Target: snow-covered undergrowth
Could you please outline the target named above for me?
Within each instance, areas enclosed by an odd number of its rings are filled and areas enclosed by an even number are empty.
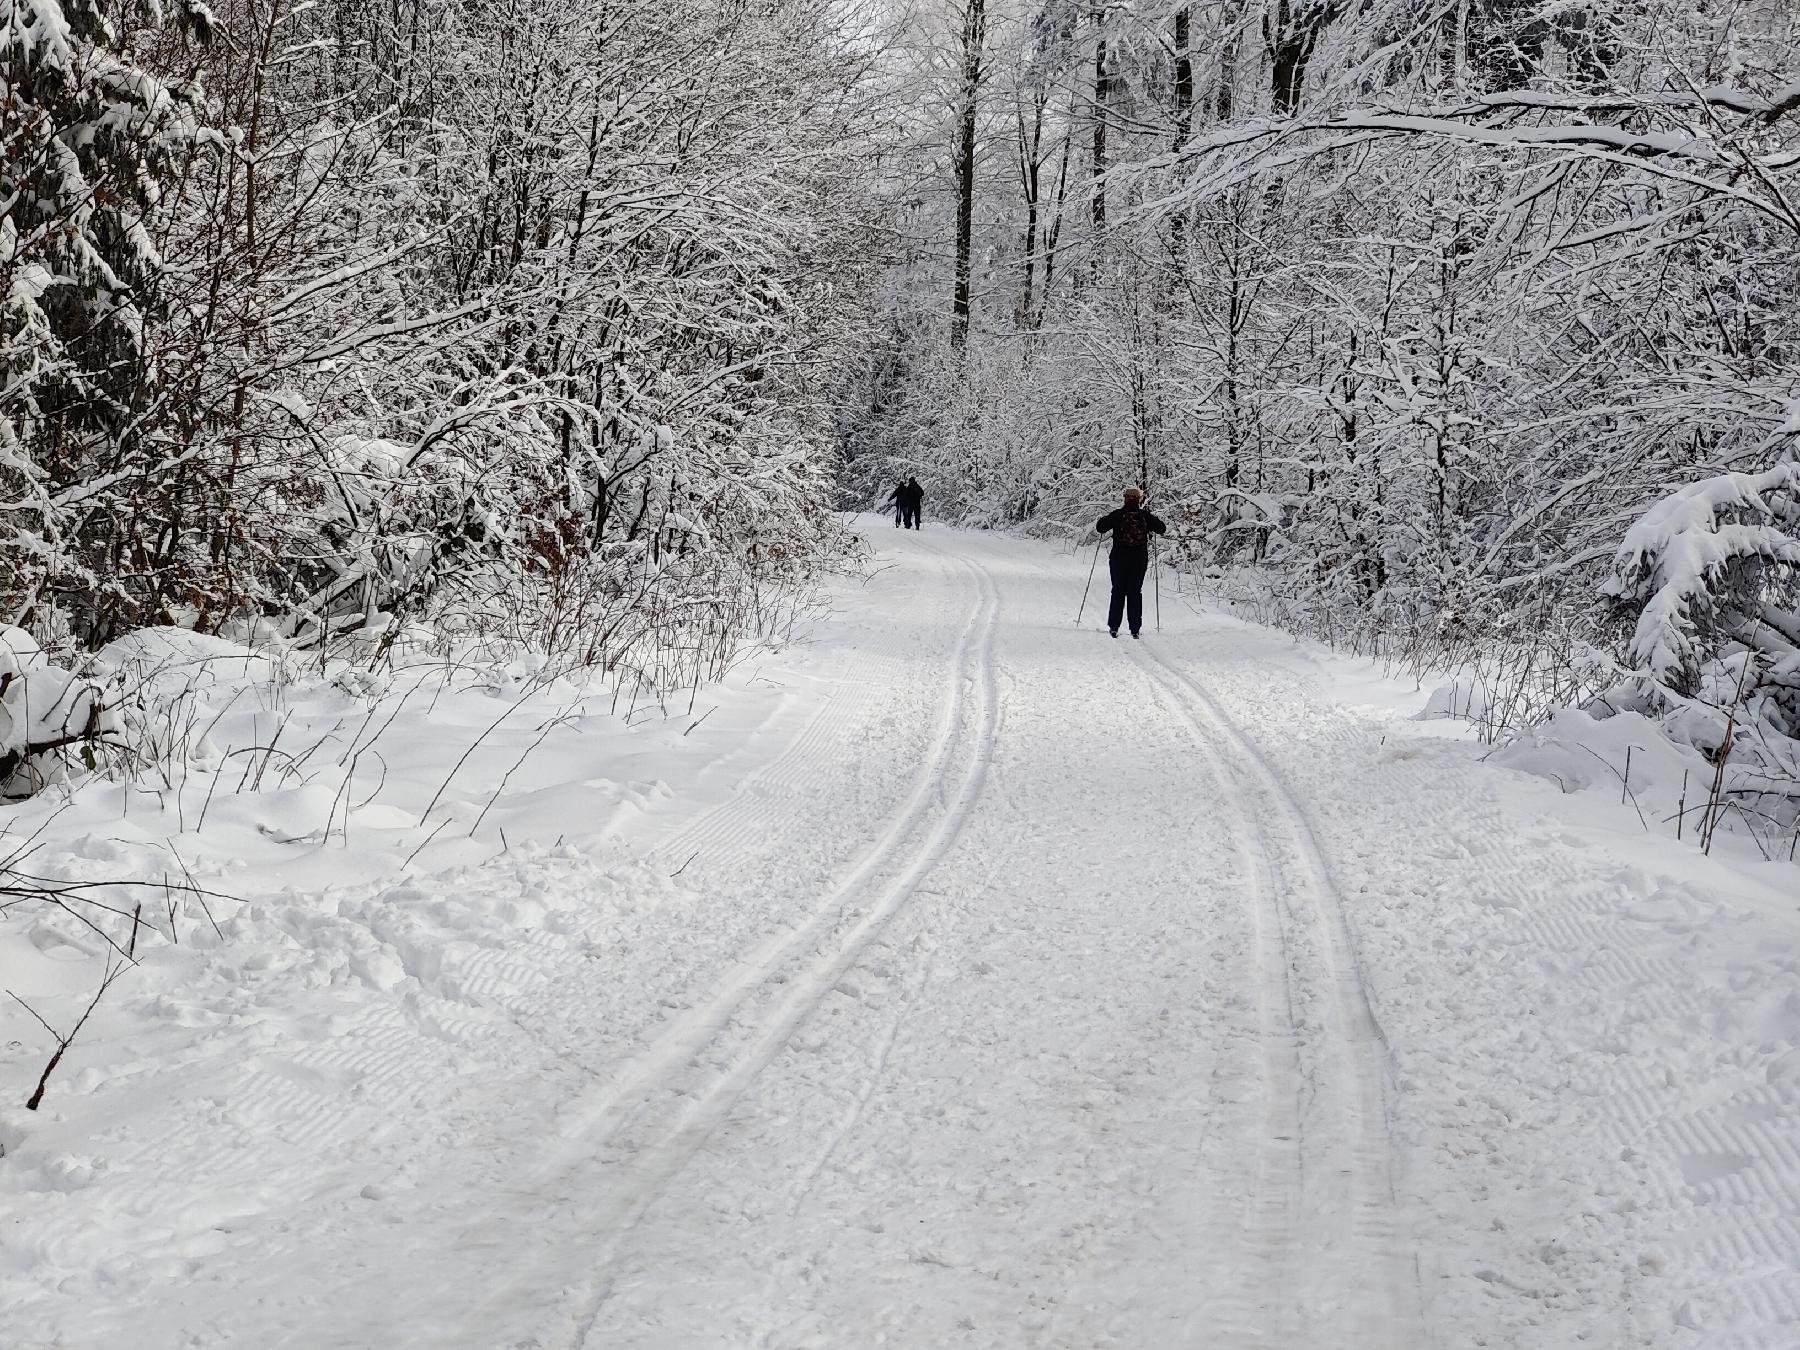
[[[147,629],[120,638],[72,672],[52,664],[17,630],[4,630],[12,673],[4,702],[15,797],[0,818],[0,1040],[8,1090],[0,1146],[14,1150],[31,1131],[20,1108],[58,1047],[105,988],[96,1017],[137,1025],[201,1016],[172,991],[217,962],[198,953],[231,947],[224,965],[309,981],[363,980],[386,990],[395,983],[396,913],[369,899],[400,878],[477,865],[510,852],[523,879],[570,856],[563,837],[592,840],[592,822],[657,802],[667,789],[635,774],[645,745],[671,739],[720,708],[747,677],[662,695],[635,673],[563,672],[532,653],[403,651],[387,671],[251,648],[179,629]],[[434,919],[452,932],[508,922],[516,896],[495,911],[488,901],[448,904]],[[333,898],[355,894],[367,908],[352,914]],[[71,1085],[45,1074],[48,1097]]]
[[[9,1350],[20,1300],[78,1321],[82,1306],[104,1315],[151,1285],[185,1280],[241,1240],[242,1216],[280,1210],[292,1185],[328,1190],[352,1172],[371,1197],[416,1184],[418,1113],[519,1068],[558,1082],[623,1058],[612,1042],[662,1015],[657,950],[632,951],[633,978],[584,997],[584,1029],[519,1025],[547,988],[582,977],[655,912],[679,916],[692,898],[665,866],[646,867],[619,838],[707,806],[727,788],[730,747],[749,743],[806,686],[815,654],[789,645],[781,607],[762,611],[763,642],[668,624],[687,644],[660,648],[650,634],[610,670],[493,639],[455,643],[411,631],[388,643],[380,668],[274,646],[254,648],[176,628],[139,630],[88,656],[54,662],[16,631],[7,651],[34,691],[74,688],[103,707],[101,740],[38,751],[24,794],[0,804],[0,1209],[32,1216],[30,1229],[0,1234],[0,1299]],[[198,1151],[216,1175],[166,1162]],[[779,650],[783,684],[759,673]]]
[[[97,767],[97,755],[119,732],[119,721],[98,684],[50,662],[31,636],[17,627],[0,625],[0,797],[24,797],[66,778],[71,764]]]
[[[1634,806],[1644,823],[1710,847],[1720,831],[1741,836],[1766,858],[1793,858],[1800,843],[1800,463],[1786,462],[1760,473],[1724,473],[1681,487],[1653,504],[1624,532],[1607,572],[1587,599],[1545,591],[1529,614],[1500,606],[1481,614],[1437,606],[1362,611],[1321,602],[1316,588],[1295,592],[1267,567],[1206,568],[1201,583],[1210,594],[1244,617],[1301,632],[1437,688],[1422,716],[1466,720],[1507,764],[1553,780],[1566,792],[1599,788]]]
[[[1547,779],[1566,792],[1608,796],[1634,814],[1646,830],[1693,842],[1710,852],[1715,840],[1730,836],[1745,855],[1792,862],[1796,853],[1795,793],[1800,792],[1800,765],[1795,742],[1750,717],[1734,728],[1733,753],[1720,756],[1716,739],[1710,744],[1695,732],[1725,726],[1731,719],[1731,693],[1713,705],[1693,701],[1665,717],[1611,702],[1619,685],[1602,685],[1601,691],[1567,703],[1548,702],[1523,720],[1501,692],[1482,678],[1482,661],[1448,669],[1408,668],[1397,662],[1382,663],[1388,672],[1409,677],[1431,692],[1419,719],[1461,722],[1492,749],[1492,761]]]

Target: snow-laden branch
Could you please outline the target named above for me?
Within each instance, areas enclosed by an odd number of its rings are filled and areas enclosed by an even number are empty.
[[[1605,593],[1637,610],[1630,652],[1635,665],[1660,684],[1682,695],[1694,693],[1705,646],[1714,633],[1735,626],[1739,611],[1758,612],[1771,588],[1781,589],[1800,568],[1800,463],[1788,462],[1759,473],[1727,473],[1686,485],[1654,505],[1629,529],[1619,547]]]
[[[1526,91],[1498,93],[1420,110],[1376,105],[1339,110],[1328,115],[1249,119],[1200,135],[1173,152],[1114,170],[1127,181],[1171,184],[1147,196],[1134,214],[1141,219],[1165,215],[1259,178],[1382,140],[1421,138],[1539,154],[1560,152],[1594,160],[1694,190],[1700,196],[1740,204],[1800,234],[1800,216],[1781,183],[1782,175],[1799,163],[1795,149],[1768,146],[1770,130],[1800,112],[1800,85],[1788,85],[1769,95],[1720,87],[1629,96],[1582,97]],[[1652,125],[1677,113],[1699,114],[1702,125]],[[1582,121],[1544,121],[1540,114],[1579,113]],[[1633,120],[1653,124],[1640,127],[1623,125]],[[1541,183],[1521,204],[1548,186]]]

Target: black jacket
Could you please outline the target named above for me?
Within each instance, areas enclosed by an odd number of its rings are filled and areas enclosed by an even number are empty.
[[[1135,546],[1119,542],[1116,535],[1112,551],[1115,556],[1123,555],[1148,560],[1148,535],[1153,534],[1167,534],[1166,525],[1154,514],[1140,507],[1126,505],[1104,516],[1095,524],[1096,531],[1103,534],[1115,531],[1129,512],[1142,515],[1145,528],[1146,543]]]

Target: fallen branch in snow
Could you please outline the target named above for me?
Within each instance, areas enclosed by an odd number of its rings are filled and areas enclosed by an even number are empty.
[[[24,870],[26,862],[38,851],[47,832],[61,813],[60,809],[46,818],[35,831],[0,858],[0,914],[22,904],[36,903],[61,911],[101,940],[118,958],[128,964],[135,964],[134,950],[138,928],[157,929],[142,918],[142,901],[129,908],[109,900],[108,891],[162,892],[172,916],[177,894],[197,900],[216,933],[220,929],[206,901],[210,899],[238,900],[233,896],[202,887],[171,844],[170,851],[184,873],[181,882],[164,877],[158,882],[134,878],[73,879],[44,876]],[[106,915],[130,926],[123,944],[102,924]],[[173,944],[179,941],[172,917],[168,937]]]
[[[91,771],[102,753],[117,751],[118,722],[101,689],[89,681],[47,663],[34,651],[23,662],[9,651],[0,667],[0,797],[27,798],[66,774],[72,764],[65,751],[76,751],[72,758]]]
[[[125,962],[109,964],[95,993],[80,1017],[67,1034],[60,1033],[33,1008],[15,993],[8,989],[8,995],[47,1030],[56,1041],[56,1046],[39,1077],[35,1089],[25,1104],[26,1110],[37,1110],[44,1096],[49,1079],[111,985],[127,967]]]

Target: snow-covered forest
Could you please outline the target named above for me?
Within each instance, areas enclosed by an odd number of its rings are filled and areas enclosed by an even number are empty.
[[[1800,923],[1800,8],[1762,0],[0,0],[0,1345],[625,1350],[877,1345],[1157,1350],[1788,1350],[1800,1335]],[[1095,524],[1131,487],[1158,518],[1109,540],[1147,569],[1141,624]],[[882,516],[909,477],[923,486],[924,528]]]
[[[875,222],[861,148],[872,128],[864,44],[832,5],[250,3],[225,7],[26,0],[5,10],[5,178],[0,203],[0,273],[5,290],[0,616],[58,650],[92,650],[135,628],[163,624],[316,650],[349,633],[377,652],[416,622],[513,638],[602,667],[633,659],[651,629],[736,630],[776,592],[844,551],[842,529],[822,506],[833,461],[828,391],[849,336],[843,302],[870,267],[855,243]]]
[[[0,491],[0,618],[69,656],[156,624],[380,661],[401,637],[490,636],[672,686],[713,674],[852,548],[827,506],[874,504],[897,476],[921,475],[938,518],[1078,537],[1121,480],[1142,481],[1178,528],[1175,558],[1260,619],[1412,664],[1474,669],[1490,727],[1510,733],[1576,703],[1660,717],[1677,740],[1749,772],[1740,814],[1776,839],[1791,813],[1800,695],[1794,592],[1800,378],[1800,95],[1790,6],[1420,4],[928,3],[903,9],[826,3],[366,7],[337,1],[233,7],[17,0],[7,11]],[[93,722],[37,730],[103,742],[98,705],[70,706]]]

